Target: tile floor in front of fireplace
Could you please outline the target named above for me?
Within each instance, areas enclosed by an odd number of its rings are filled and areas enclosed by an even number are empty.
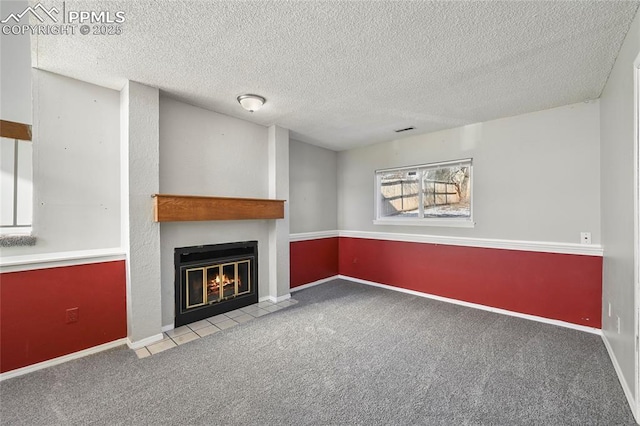
[[[291,306],[298,302],[294,299],[288,299],[277,304],[270,301],[261,302],[223,314],[218,315],[173,329],[163,333],[164,339],[160,341],[142,348],[135,350],[138,358],[144,358],[152,355],[200,338],[207,336],[234,326]]]

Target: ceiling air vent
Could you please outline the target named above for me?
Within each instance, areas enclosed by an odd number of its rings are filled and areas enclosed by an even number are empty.
[[[407,131],[416,129],[413,127],[406,127],[408,128],[398,129],[394,131],[397,133],[404,132]]]

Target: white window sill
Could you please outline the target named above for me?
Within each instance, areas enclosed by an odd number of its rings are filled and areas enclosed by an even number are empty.
[[[471,220],[453,219],[423,219],[413,218],[391,219],[386,218],[384,219],[377,219],[373,221],[373,225],[412,226],[446,227],[472,228],[475,227],[475,223]]]
[[[0,227],[0,235],[4,236],[7,235],[12,235],[10,236],[18,235],[22,236],[25,235],[31,235],[32,233],[32,227],[30,226],[17,226],[13,227]]]

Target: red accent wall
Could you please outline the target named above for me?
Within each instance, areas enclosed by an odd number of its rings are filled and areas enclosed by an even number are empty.
[[[126,286],[124,261],[110,262],[0,274],[0,373],[58,357],[126,337],[127,333],[126,316]],[[66,324],[66,309],[79,307],[79,318],[77,322]]]
[[[326,238],[294,242],[290,242],[290,287],[293,288],[301,285],[337,275],[338,273],[338,237]]]
[[[339,237],[339,274],[421,292],[513,311],[601,329],[602,271],[602,258],[597,256],[572,255],[404,242]]]

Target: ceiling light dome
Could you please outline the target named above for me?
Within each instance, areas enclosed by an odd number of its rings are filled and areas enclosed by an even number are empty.
[[[243,95],[239,95],[237,99],[243,108],[250,112],[256,111],[260,109],[267,100],[263,97],[252,94],[247,94]]]

